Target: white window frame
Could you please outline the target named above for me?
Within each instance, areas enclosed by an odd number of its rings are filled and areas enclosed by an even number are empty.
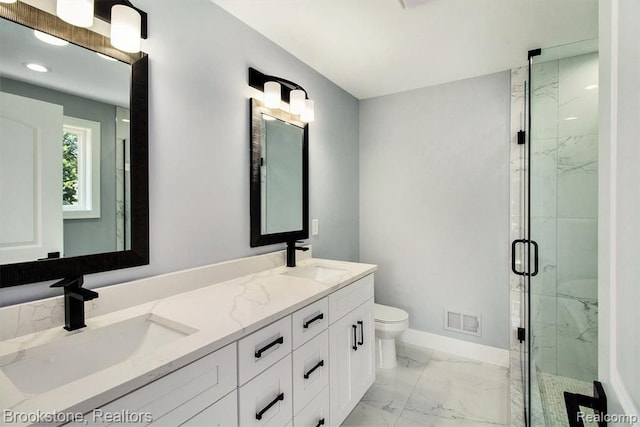
[[[100,218],[101,214],[100,205],[100,158],[101,154],[100,135],[100,123],[93,121],[72,117],[64,116],[63,131],[76,134],[78,138],[78,203],[73,205],[63,205],[63,219],[79,219]]]

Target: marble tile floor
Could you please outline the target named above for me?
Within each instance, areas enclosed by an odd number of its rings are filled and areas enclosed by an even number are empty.
[[[342,425],[347,426],[396,426],[400,427],[421,426],[509,426],[508,368],[502,367],[397,342],[398,367],[391,370],[377,369],[375,382]]]

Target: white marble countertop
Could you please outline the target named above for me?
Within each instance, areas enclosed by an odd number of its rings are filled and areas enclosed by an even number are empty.
[[[80,334],[138,316],[153,315],[174,321],[196,331],[145,355],[133,356],[112,366],[41,394],[24,395],[0,369],[0,409],[20,413],[86,413],[204,356],[357,280],[376,271],[375,265],[312,258],[298,262],[298,269],[313,265],[345,270],[345,272],[319,281],[282,274],[293,269],[284,266],[249,275],[99,316],[86,320],[87,327],[70,333],[59,327],[14,338],[0,342],[0,365],[7,365],[7,358],[24,359],[39,346],[56,340],[61,341],[75,334]],[[77,348],[77,358],[92,359],[90,349]],[[73,369],[74,361],[69,361],[69,368]],[[19,422],[11,425],[26,425]]]

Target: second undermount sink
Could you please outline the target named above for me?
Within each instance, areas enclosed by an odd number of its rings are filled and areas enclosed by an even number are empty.
[[[319,265],[309,265],[307,266],[299,266],[287,271],[282,274],[298,277],[319,281],[329,280],[343,274],[348,272],[348,270],[344,269],[330,267]]]
[[[0,369],[24,395],[37,395],[108,368],[131,358],[150,354],[165,345],[176,341],[193,333],[197,330],[162,317],[151,314],[146,314],[94,329],[88,328],[71,333],[43,344],[0,357]]]

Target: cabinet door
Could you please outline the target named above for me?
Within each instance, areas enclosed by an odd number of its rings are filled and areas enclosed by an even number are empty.
[[[357,353],[357,326],[355,317],[352,312],[330,326],[329,338],[330,362],[330,418],[334,424],[339,425],[347,416],[356,404],[352,378],[358,373],[353,372],[354,367],[351,362],[353,353]]]
[[[372,298],[330,326],[329,338],[330,348],[330,394],[331,410],[330,414],[331,422],[337,425],[343,422],[359,401],[375,379],[375,358],[373,338],[374,331],[373,308],[373,300]]]
[[[234,390],[226,396],[204,410],[180,426],[193,427],[199,427],[203,426],[214,427],[226,427],[238,425],[237,412],[237,391]]]
[[[375,379],[375,323],[373,305],[373,299],[370,299],[354,311],[355,320],[357,328],[357,340],[358,350],[351,353],[351,363],[357,372],[352,378],[354,391],[358,402],[373,383]]]

